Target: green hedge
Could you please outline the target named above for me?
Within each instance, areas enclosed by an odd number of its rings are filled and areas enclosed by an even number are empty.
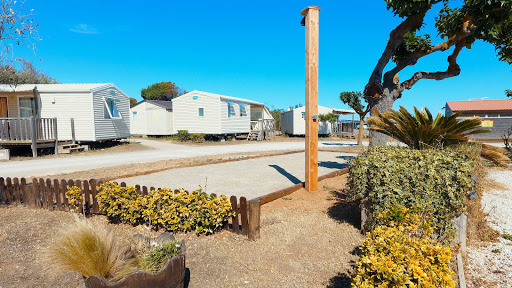
[[[408,148],[383,146],[371,148],[353,160],[350,166],[350,174],[348,184],[350,189],[349,196],[354,200],[360,200],[370,211],[368,229],[375,225],[373,215],[393,206],[402,205],[408,208],[421,207],[426,214],[431,216],[438,235],[446,234],[447,229],[452,229],[452,218],[464,211],[468,193],[475,188],[472,173],[476,163],[467,156],[452,150],[412,150]]]

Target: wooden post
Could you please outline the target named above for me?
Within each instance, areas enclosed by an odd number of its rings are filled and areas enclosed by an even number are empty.
[[[58,154],[58,141],[57,124],[57,118],[54,118],[53,121],[53,129],[55,144],[55,148],[54,152],[56,152],[53,154]]]
[[[74,119],[75,118],[71,118],[71,128],[72,140],[72,144],[76,144],[75,134]]]
[[[319,36],[319,8],[315,6],[310,6],[300,12],[304,17],[304,24],[306,28],[306,74],[305,85],[305,118],[306,123],[305,140],[306,144],[305,155],[305,189],[310,192],[318,190],[318,58]]]
[[[248,238],[251,240],[255,240],[260,238],[260,212],[261,204],[260,200],[250,200],[249,203],[249,227]]]
[[[32,146],[32,150],[33,158],[37,158],[37,127],[36,122],[37,124],[36,118],[32,116],[31,118],[30,116],[31,126],[31,134]]]

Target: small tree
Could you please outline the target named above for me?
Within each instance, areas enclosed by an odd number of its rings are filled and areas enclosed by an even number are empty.
[[[512,98],[512,90],[507,89],[506,91],[505,89],[505,93],[507,97]]]
[[[130,97],[130,108],[134,106],[138,102],[137,99]]]
[[[329,122],[331,126],[331,131],[334,131],[334,125],[338,119],[339,118],[339,114],[331,113],[327,114],[319,114],[318,117],[319,122]]]
[[[54,84],[59,83],[56,79],[43,72],[36,69],[32,63],[23,59],[20,59],[21,63],[21,69],[16,69],[15,65],[10,65],[6,64],[2,65],[0,63],[0,84],[9,84],[13,85],[24,84]]]
[[[167,82],[160,82],[150,85],[146,88],[141,90],[141,95],[143,99],[148,100],[162,100],[169,101],[176,97],[183,95],[186,91],[182,89],[175,85],[175,83],[169,81]]]
[[[353,91],[349,92],[344,92],[340,93],[340,100],[345,104],[349,105],[359,116],[359,127],[358,140],[358,145],[362,145],[363,129],[363,123],[364,119],[370,110],[370,106],[368,104],[366,107],[361,103],[361,99],[363,99],[363,94],[360,92],[356,92]]]
[[[275,121],[275,129],[276,131],[280,131],[281,129],[281,113],[285,110],[281,109],[277,109],[273,107],[272,106],[272,110],[270,112]]]

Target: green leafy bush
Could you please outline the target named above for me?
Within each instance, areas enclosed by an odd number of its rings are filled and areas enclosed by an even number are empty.
[[[377,287],[456,287],[453,278],[453,273],[449,268],[451,256],[450,249],[429,237],[433,229],[423,217],[403,207],[395,206],[391,209],[387,209],[375,216],[382,221],[381,226],[376,226],[374,230],[368,233],[362,247],[361,256],[356,265],[355,272],[352,277],[352,287],[358,288]]]
[[[176,193],[169,189],[165,188],[150,191],[149,195],[142,196],[137,192],[133,186],[122,187],[115,183],[108,182],[101,185],[99,193],[97,195],[100,210],[104,211],[111,221],[135,224],[148,223],[155,229],[164,229],[170,231],[184,231],[182,232],[194,231],[198,234],[211,234],[222,229],[225,225],[230,217],[234,215],[231,204],[226,196],[217,197],[213,195],[209,195],[202,191],[198,190],[192,193],[186,193],[183,189]]]
[[[178,140],[183,142],[186,141],[190,140],[190,132],[189,134],[188,130],[180,130],[176,131],[178,132],[177,134]]]
[[[451,151],[438,151],[429,149],[417,150],[401,147],[381,147],[371,148],[353,160],[350,166],[350,171],[348,183],[350,189],[349,197],[354,200],[360,200],[369,210],[369,229],[374,225],[374,215],[396,205],[402,205],[408,208],[417,207],[432,216],[432,222],[437,228],[438,235],[445,235],[446,230],[451,230],[453,217],[464,211],[467,195],[476,185],[473,180],[472,173],[476,164],[467,156]]]
[[[167,260],[175,256],[178,256],[182,254],[181,246],[179,241],[169,241],[159,246],[155,246],[152,250],[147,253],[144,258],[144,263],[143,270],[148,272],[155,273],[159,271],[163,266]]]
[[[204,142],[205,140],[205,134],[203,133],[191,133],[190,136],[190,140],[193,142]]]

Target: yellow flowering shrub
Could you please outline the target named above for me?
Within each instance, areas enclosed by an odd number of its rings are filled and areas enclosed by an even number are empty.
[[[356,265],[356,269],[352,279],[352,287],[360,288],[381,287],[402,287],[406,288],[421,287],[427,288],[454,287],[453,273],[448,266],[451,258],[451,253],[449,248],[434,240],[429,235],[433,230],[426,220],[402,207],[388,209],[377,215],[382,225],[376,226],[374,230],[367,233],[367,237],[363,243],[361,256]],[[384,224],[386,220],[390,221]]]
[[[135,224],[147,223],[155,229],[164,229],[170,231],[184,231],[182,232],[194,231],[198,234],[210,234],[223,228],[230,217],[234,215],[231,205],[227,197],[223,196],[218,198],[207,194],[200,190],[188,194],[183,189],[176,193],[172,190],[165,188],[150,191],[149,195],[143,196],[138,193],[134,187],[130,186],[126,187],[122,187],[114,183],[107,182],[100,186],[100,191],[97,195],[100,209],[106,213],[110,220],[118,222],[125,222]]]
[[[80,210],[81,208],[83,198],[83,194],[81,189],[80,188],[76,186],[71,186],[73,187],[67,187],[67,190],[65,194],[66,198],[68,198],[69,202],[70,205],[76,210]]]

